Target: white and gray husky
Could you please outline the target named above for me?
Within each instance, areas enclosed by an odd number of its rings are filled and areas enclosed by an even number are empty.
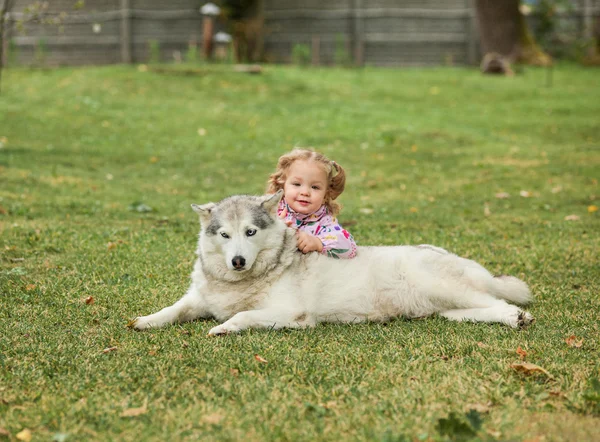
[[[251,327],[258,328],[308,327],[323,322],[385,321],[401,316],[412,318],[436,314],[457,321],[499,322],[515,328],[525,326],[533,321],[532,315],[509,303],[525,304],[532,299],[527,284],[512,276],[493,276],[478,263],[452,254],[441,248],[429,245],[376,247],[359,247],[355,259],[339,260],[316,253],[303,254],[296,249],[295,231],[277,217],[277,208],[282,195],[281,191],[273,195],[258,196],[232,196],[216,204],[191,205],[200,217],[201,228],[196,260],[188,292],[173,305],[153,314],[136,318],[130,325],[139,330],[202,318],[214,317],[222,323],[208,331],[211,336],[237,332]]]

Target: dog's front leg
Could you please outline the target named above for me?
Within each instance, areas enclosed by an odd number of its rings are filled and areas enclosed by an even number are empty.
[[[181,299],[171,306],[164,308],[158,312],[147,316],[138,317],[131,322],[129,326],[134,329],[141,330],[152,328],[157,328],[178,322],[185,322],[200,318],[205,318],[213,316],[208,311],[205,306],[202,298],[196,289],[193,283],[186,294]]]
[[[315,321],[311,320],[307,314],[289,311],[284,311],[272,309],[262,309],[260,310],[254,310],[239,312],[225,322],[211,329],[208,334],[211,336],[222,335],[232,333],[236,333],[248,328],[273,328],[271,329],[309,327],[314,325]]]

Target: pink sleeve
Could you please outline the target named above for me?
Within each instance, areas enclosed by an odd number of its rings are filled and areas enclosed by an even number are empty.
[[[330,257],[338,259],[350,259],[356,256],[357,249],[356,244],[351,234],[340,226],[336,218],[327,215],[322,220],[315,234],[319,238],[323,244],[323,249],[321,253]]]

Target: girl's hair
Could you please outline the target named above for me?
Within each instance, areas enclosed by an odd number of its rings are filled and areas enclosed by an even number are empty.
[[[341,205],[333,200],[341,195],[344,190],[346,177],[344,169],[338,164],[330,160],[323,154],[307,149],[295,149],[290,152],[281,156],[278,161],[276,171],[269,177],[267,189],[267,193],[274,193],[283,188],[287,177],[287,173],[292,164],[297,160],[312,161],[323,168],[327,176],[327,189],[325,194],[324,203],[330,213],[335,216],[340,212]]]

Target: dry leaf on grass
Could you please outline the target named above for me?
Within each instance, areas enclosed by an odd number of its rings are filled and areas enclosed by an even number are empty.
[[[220,414],[216,413],[212,413],[212,414],[204,416],[202,419],[203,422],[210,424],[219,424],[224,418],[224,416]]]
[[[593,213],[597,211],[598,211],[598,207],[594,205],[590,205],[589,207],[588,205],[587,211],[588,209],[588,213]]]
[[[95,301],[93,297],[91,296],[90,296],[85,299],[85,303],[89,305],[92,304],[94,304],[94,300]]]
[[[0,427],[0,436],[10,436],[10,432],[4,428],[2,427]]]
[[[267,360],[260,356],[261,355],[255,354],[254,357],[258,362],[265,363],[265,364],[268,363]]]
[[[525,363],[518,363],[512,364],[509,366],[517,371],[527,375],[542,374],[546,375],[549,378],[554,378],[548,371],[541,367],[532,363],[528,363],[524,362]]]
[[[31,441],[32,438],[32,434],[30,430],[26,428],[27,429],[23,429],[21,432],[17,433],[16,438],[21,441],[27,442]]]
[[[579,348],[582,347],[584,339],[582,338],[578,340],[578,338],[574,335],[572,335],[565,339],[566,344],[571,347]]]
[[[148,411],[147,408],[147,400],[146,398],[142,407],[136,408],[130,408],[125,410],[121,413],[121,417],[136,417],[144,414]]]
[[[532,196],[532,193],[529,191],[525,190],[521,190],[519,194],[520,194],[521,197],[528,198]]]
[[[519,346],[517,347],[516,353],[520,356],[523,361],[527,355],[527,352],[524,350]]]
[[[500,192],[495,194],[495,197],[499,199],[506,199],[510,197],[510,194],[509,194],[505,192]]]
[[[571,215],[565,216],[564,220],[567,221],[577,221],[581,218],[577,215],[573,214]]]
[[[111,347],[109,347],[104,349],[103,351],[102,349],[102,353],[106,354],[117,350],[117,347],[115,346]]]
[[[560,186],[556,186],[551,189],[551,192],[554,194],[558,193],[562,191],[562,186],[558,185]]]

